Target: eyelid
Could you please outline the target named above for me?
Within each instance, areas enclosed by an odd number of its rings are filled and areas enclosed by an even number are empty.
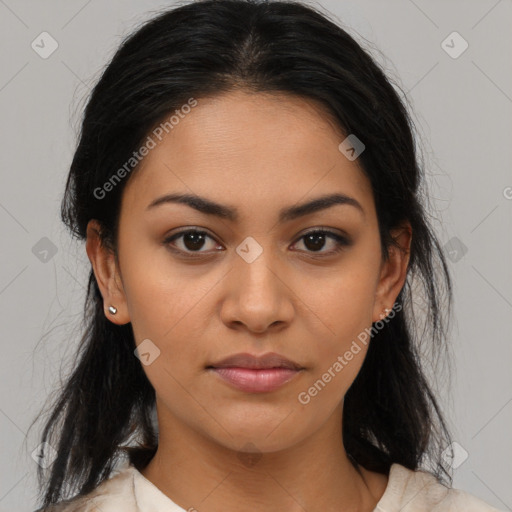
[[[186,234],[191,233],[202,234],[207,236],[219,244],[215,237],[206,229],[195,226],[188,226],[176,232],[164,237],[163,244],[168,247],[174,252],[189,258],[210,256],[213,253],[210,251],[184,251],[172,246],[171,242]]]
[[[305,237],[314,234],[322,234],[334,240],[336,244],[336,248],[330,251],[321,252],[297,250],[298,253],[304,253],[309,256],[320,258],[335,255],[353,243],[351,238],[347,233],[342,230],[336,231],[332,228],[320,226],[319,227],[309,228],[298,235],[292,245],[295,245]],[[188,226],[164,238],[163,244],[170,247],[174,251],[187,258],[202,257],[207,257],[212,255],[212,251],[186,251],[173,247],[171,244],[174,240],[189,233],[203,234],[210,238],[220,245],[215,236],[210,233],[207,229],[194,226]],[[213,252],[221,252],[217,250]]]
[[[338,254],[346,248],[353,244],[352,239],[348,234],[343,231],[340,233],[330,228],[319,226],[321,227],[311,228],[300,234],[292,245],[294,245],[305,237],[312,234],[324,234],[326,238],[334,239],[336,244],[336,248],[330,251],[321,252],[309,251],[298,251],[296,252],[305,253],[308,257],[324,258]]]
[[[330,235],[335,235],[345,239],[348,243],[351,239],[347,232],[337,228],[331,228],[324,226],[317,226],[319,227],[308,228],[304,231],[299,234],[296,240],[298,240],[303,237],[310,234],[319,233],[324,233]]]

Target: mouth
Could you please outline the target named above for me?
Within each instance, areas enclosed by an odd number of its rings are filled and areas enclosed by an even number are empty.
[[[299,370],[303,368],[297,363],[277,353],[269,353],[259,356],[254,355],[247,353],[241,353],[230,356],[207,367],[208,368],[226,368],[233,367],[251,369],[264,369],[283,368],[293,370]]]
[[[245,392],[256,393],[268,392],[276,390],[292,379],[305,369],[298,364],[276,353],[271,353],[260,356],[256,356],[246,353],[234,355],[206,367],[206,369],[214,373],[226,383],[233,387]]]

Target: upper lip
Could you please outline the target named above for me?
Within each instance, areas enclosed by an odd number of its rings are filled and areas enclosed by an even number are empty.
[[[269,353],[258,356],[247,353],[239,353],[228,357],[208,366],[213,368],[238,367],[254,369],[285,368],[296,370],[303,369],[300,365],[292,361],[277,353]]]

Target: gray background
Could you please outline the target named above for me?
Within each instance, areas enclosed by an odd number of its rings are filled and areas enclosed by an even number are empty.
[[[512,510],[512,375],[510,368],[512,349],[512,242],[512,116],[512,70],[510,65],[512,8],[510,0],[455,1],[397,0],[323,1],[319,5],[336,15],[354,37],[364,36],[382,52],[373,54],[401,86],[410,99],[426,153],[435,228],[450,257],[449,262],[455,282],[454,326],[452,333],[455,372],[451,392],[442,384],[442,400],[454,431],[454,437],[469,456],[454,472],[454,486],[467,490],[503,510]],[[0,225],[1,229],[0,304],[2,335],[0,422],[0,511],[31,511],[35,508],[36,464],[30,455],[39,443],[37,427],[26,433],[39,408],[59,384],[59,371],[66,371],[77,345],[88,264],[84,247],[72,241],[59,222],[58,209],[74,147],[81,112],[86,96],[123,37],[152,14],[151,9],[174,5],[170,2],[133,0],[46,1],[0,0],[1,63],[0,67],[1,151]],[[44,60],[30,45],[45,30],[59,43],[56,51]],[[457,59],[449,55],[441,43],[456,30],[470,45]],[[452,53],[460,48],[461,41],[448,39]],[[41,247],[54,247],[55,254],[42,252]]]

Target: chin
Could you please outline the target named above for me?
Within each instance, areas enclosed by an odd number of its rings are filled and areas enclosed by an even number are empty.
[[[222,424],[229,424],[229,428],[226,428],[227,432],[222,429],[216,432],[217,435],[210,435],[217,443],[237,452],[248,453],[271,453],[285,450],[301,442],[308,435],[297,430],[297,426],[282,420],[287,417],[284,415],[269,422],[255,416],[248,416],[242,421],[229,421]]]

